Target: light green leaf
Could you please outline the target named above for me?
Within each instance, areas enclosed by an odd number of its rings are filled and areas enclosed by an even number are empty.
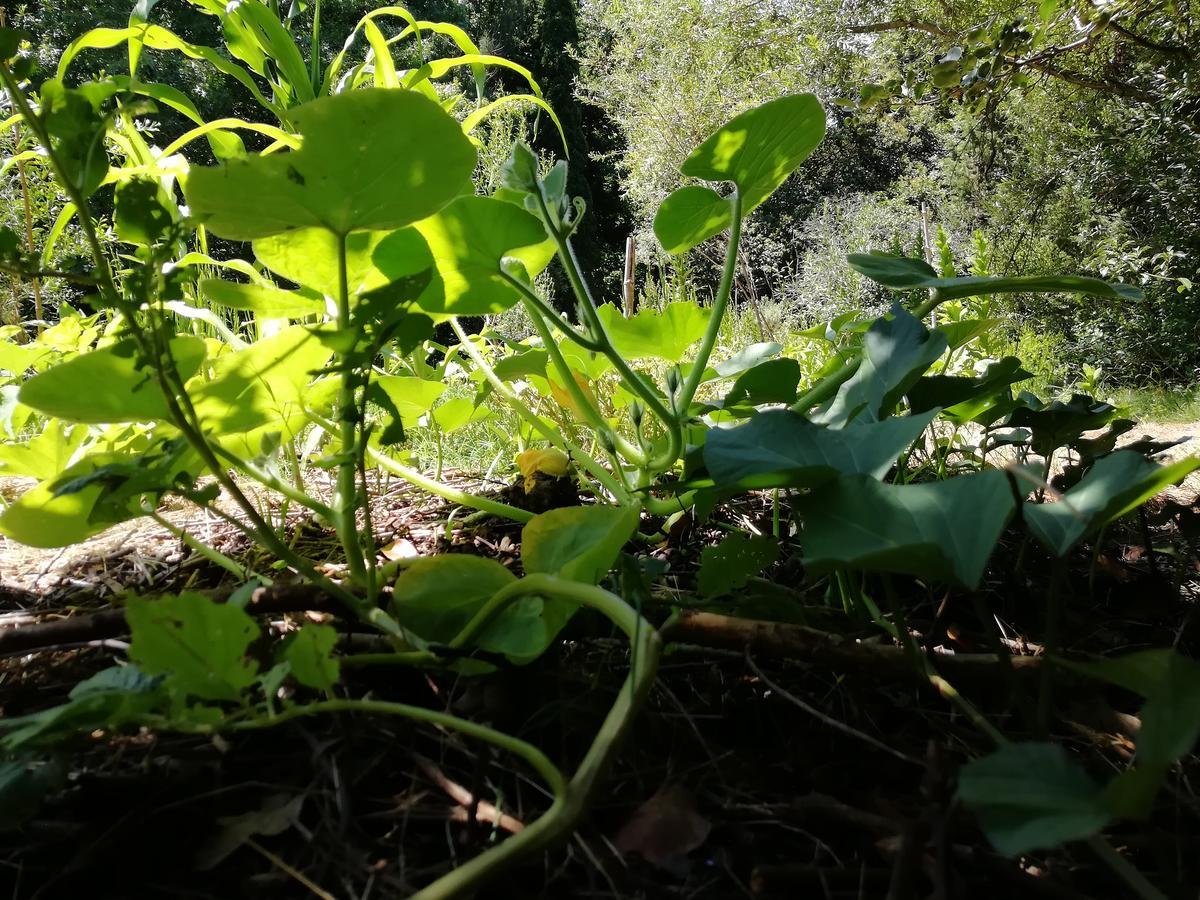
[[[183,185],[193,217],[216,234],[234,240],[253,240],[300,228],[321,227],[341,236],[355,230],[393,230],[433,214],[461,192],[473,172],[477,154],[456,121],[435,103],[413,92],[375,89],[350,92],[316,100],[288,113],[304,142],[299,150],[234,160],[215,168],[194,167]]]
[[[687,158],[680,169],[684,175],[712,182],[734,182],[741,195],[744,215],[757,207],[808,157],[824,138],[827,118],[817,98],[812,93],[782,97],[740,114],[713,134]]]
[[[198,288],[207,300],[217,305],[233,309],[251,311],[268,318],[298,318],[314,315],[323,315],[326,311],[326,304],[321,299],[303,295],[295,291],[287,291],[277,288],[254,284],[243,284],[214,279],[203,279],[198,282]]]
[[[400,414],[403,424],[406,429],[416,426],[420,417],[430,411],[439,398],[443,395],[447,387],[446,383],[407,376],[397,376],[387,375],[374,378],[374,382],[385,392]]]
[[[416,303],[430,314],[477,315],[500,312],[519,302],[521,295],[502,275],[501,262],[506,256],[519,259],[532,279],[545,269],[554,252],[541,223],[530,214],[510,203],[487,197],[463,196],[448,205],[436,215],[416,223],[415,227],[424,237],[433,256],[438,276]]]
[[[322,690],[329,690],[336,684],[340,676],[340,663],[332,655],[337,639],[337,631],[330,626],[307,623],[287,642],[283,655],[297,681],[306,686]]]
[[[998,539],[1014,511],[1015,503],[1006,475],[997,469],[940,482],[906,485],[883,484],[866,475],[841,476],[797,500],[797,508],[804,521],[803,549],[805,566],[819,573],[840,567],[900,573],[976,588]]]
[[[422,236],[412,227],[392,231],[357,231],[345,236],[347,290],[352,297],[382,288],[395,280],[422,272],[432,266],[432,257]],[[257,258],[275,274],[329,297],[337,297],[340,291],[338,252],[339,237],[322,228],[305,228],[255,240],[253,246]]]
[[[19,395],[20,402],[47,415],[84,423],[106,423],[169,420],[166,400],[149,368],[137,369],[136,354],[129,344],[120,344],[82,353],[31,378],[22,385]],[[206,352],[203,339],[179,335],[171,340],[171,351],[181,376],[186,379],[198,372]]]
[[[475,401],[466,397],[460,397],[451,399],[437,407],[434,411],[438,429],[446,436],[468,425],[477,423],[493,417],[494,413],[485,406],[477,405]]]
[[[682,253],[729,228],[732,221],[732,208],[729,200],[707,187],[692,185],[679,188],[668,196],[658,208],[653,223],[655,235],[666,252],[673,254]]]
[[[753,577],[775,562],[779,555],[779,543],[777,539],[766,536],[751,537],[742,533],[735,533],[728,536],[716,547],[705,547],[701,553],[701,565],[698,576],[698,586],[701,596],[711,599],[728,593],[743,586]]]
[[[198,414],[206,429],[216,436],[236,436],[266,424],[285,422],[303,411],[307,404],[315,408],[316,400],[306,389],[314,377],[312,373],[325,365],[332,353],[303,326],[296,325],[286,329],[243,350],[221,356],[215,364],[211,382],[197,376],[187,385]]]
[[[91,514],[103,490],[100,484],[89,485],[76,492],[57,496],[55,488],[60,481],[89,474],[97,467],[98,461],[86,459],[63,471],[59,477],[45,481],[24,493],[0,513],[0,533],[26,546],[48,548],[59,547],[79,543],[109,527],[111,523],[91,523]]]
[[[126,603],[126,618],[132,634],[129,656],[148,674],[165,676],[165,686],[184,695],[211,700],[238,701],[243,690],[254,683],[258,666],[244,658],[249,646],[259,633],[259,627],[244,610],[228,604],[219,604],[200,594],[185,593],[156,599],[132,598]]]
[[[1024,508],[1024,518],[1032,534],[1055,555],[1064,556],[1084,537],[1141,505],[1169,485],[1176,483],[1200,467],[1200,458],[1192,457],[1164,466],[1149,460],[1134,451],[1125,450],[1113,453],[1097,461],[1078,484],[1069,489],[1057,502],[1039,504],[1027,503]]]
[[[670,303],[662,310],[644,309],[628,319],[612,303],[598,306],[597,312],[617,351],[627,359],[656,358],[672,363],[680,363],[691,347],[703,337],[711,311],[690,302],[679,301]]]
[[[527,573],[547,573],[591,584],[597,584],[611,568],[620,551],[633,535],[639,520],[638,509],[606,506],[580,506],[555,509],[537,516],[525,525],[522,532],[521,558]]]
[[[863,474],[880,480],[935,417],[933,411],[914,416],[896,417],[879,422],[853,423],[840,430],[814,424],[798,414],[783,410],[770,410],[756,415],[747,423],[736,428],[714,429],[708,433],[703,451],[706,467],[717,486],[724,488],[812,487],[835,478],[839,474]]]
[[[83,444],[88,435],[88,429],[80,426],[70,426],[58,419],[50,419],[41,432],[24,441],[0,445],[0,467],[5,475],[25,476],[42,480],[52,478],[65,470],[76,452]]]
[[[1034,850],[1051,848],[1066,842],[1090,837],[1106,826],[1112,817],[1105,803],[1102,790],[1074,760],[1058,745],[1047,743],[1011,743],[987,756],[970,762],[960,770],[958,794],[963,804],[975,814],[990,842],[1002,854],[1015,857]]]

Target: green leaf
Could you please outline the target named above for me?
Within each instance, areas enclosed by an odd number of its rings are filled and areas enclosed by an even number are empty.
[[[411,91],[361,90],[324,97],[288,112],[303,141],[299,150],[234,160],[215,168],[194,167],[183,185],[193,217],[214,233],[233,240],[253,240],[300,228],[321,227],[341,236],[352,231],[395,229],[432,215],[461,192],[473,172],[477,154],[456,121],[433,102]]]
[[[383,288],[393,281],[422,272],[432,265],[432,257],[422,236],[412,227],[392,231],[357,231],[345,236],[347,290],[352,297]],[[340,290],[340,281],[338,245],[342,238],[322,228],[305,228],[258,239],[253,244],[256,257],[275,274],[328,297],[338,297]]]
[[[435,215],[417,223],[415,227],[424,237],[432,253],[438,276],[416,303],[430,314],[457,315],[479,315],[501,312],[521,300],[521,293],[504,278],[501,264],[505,257],[519,259],[532,279],[545,269],[553,255],[553,248],[541,223],[530,214],[510,203],[487,197],[463,196],[451,203]]]
[[[921,377],[907,392],[908,405],[915,412],[941,408],[946,418],[960,424],[966,424],[995,404],[997,397],[1010,397],[1009,385],[1033,376],[1022,368],[1019,358],[1009,356],[989,365],[978,378],[938,375]]]
[[[901,573],[977,588],[997,540],[1014,511],[1015,503],[1006,474],[995,469],[934,483],[903,485],[883,484],[866,475],[842,476],[796,500],[804,525],[803,545],[805,566],[817,573],[840,567]]]
[[[48,548],[67,546],[81,542],[107,528],[112,523],[93,523],[90,516],[104,490],[100,484],[89,485],[78,491],[60,495],[55,488],[61,481],[93,473],[99,464],[96,460],[84,459],[62,472],[57,479],[45,481],[24,493],[0,513],[0,533],[26,546]]]
[[[156,599],[130,598],[126,605],[126,618],[132,634],[129,655],[148,674],[165,676],[165,686],[184,695],[210,700],[240,700],[242,691],[254,683],[258,666],[244,658],[250,645],[260,632],[252,618],[240,608],[226,604],[219,604],[200,594],[185,593]]]
[[[1066,842],[1090,837],[1105,827],[1112,817],[1106,805],[1102,790],[1074,760],[1058,745],[1047,743],[1012,743],[1004,746],[987,756],[970,762],[959,772],[958,795],[964,805],[976,815],[990,842],[1002,854],[1015,857],[1034,850],[1051,848]]]
[[[32,762],[23,760],[0,761],[0,833],[16,830],[36,814],[46,795],[66,784],[66,773],[61,761],[56,760]],[[1,29],[1,33],[11,29]]]
[[[1102,428],[1117,416],[1117,409],[1110,404],[1097,401],[1087,395],[1075,394],[1067,402],[1056,400],[1046,405],[1030,393],[1022,392],[1019,399],[1023,405],[1010,414],[1005,423],[1006,427],[1027,428],[1032,432],[1032,449],[1041,456],[1048,456],[1056,450],[1077,440],[1084,432]]]
[[[1171,649],[1152,649],[1096,661],[1056,660],[1059,664],[1093,677],[1104,680],[1139,694],[1147,700],[1140,713],[1141,726],[1136,739],[1136,763],[1152,769],[1164,769],[1191,752],[1200,738],[1200,664]]]
[[[1176,483],[1200,467],[1200,458],[1189,458],[1164,466],[1146,459],[1136,452],[1125,450],[1109,454],[1096,462],[1079,483],[1066,492],[1057,502],[1039,504],[1027,503],[1024,508],[1024,518],[1032,534],[1055,555],[1064,556],[1084,537],[1138,507],[1169,485]]]
[[[115,191],[114,224],[119,238],[124,242],[146,246],[157,243],[166,237],[175,222],[175,216],[172,210],[173,205],[162,186],[157,180],[146,178],[133,178],[119,183]]]
[[[417,560],[400,574],[393,590],[392,612],[401,624],[426,640],[435,643],[446,643],[453,639],[495,593],[515,583],[517,578],[495,560],[463,554],[449,554]],[[546,604],[540,597],[526,596],[507,606],[476,639],[475,646],[489,652],[502,654],[517,663],[529,662],[541,655],[569,617],[570,609],[560,604]]]
[[[292,675],[302,684],[315,689],[331,690],[340,677],[340,663],[332,655],[337,639],[337,631],[330,626],[307,623],[288,641],[284,650],[284,659],[290,666]]]
[[[712,182],[733,182],[741,194],[743,214],[747,214],[770,196],[822,141],[826,128],[826,115],[817,99],[812,93],[782,97],[740,114],[713,134],[685,160],[680,170],[685,175]]]
[[[617,351],[627,359],[656,358],[672,363],[680,363],[689,349],[703,337],[711,311],[690,302],[678,301],[670,303],[662,310],[645,309],[627,319],[615,305],[607,304],[599,305],[597,312]]]
[[[0,465],[4,474],[30,477],[42,480],[53,478],[66,469],[74,455],[88,438],[88,429],[83,427],[72,427],[57,419],[50,419],[41,432],[23,441],[0,445]]]
[[[723,400],[723,408],[727,409],[738,406],[751,407],[772,403],[787,404],[795,402],[798,385],[802,374],[800,364],[794,359],[785,358],[767,361],[741,374]]]
[[[446,383],[407,376],[387,376],[376,376],[372,381],[384,391],[401,417],[405,429],[415,427],[420,417],[428,413],[447,388]]]
[[[327,305],[318,298],[263,285],[234,283],[218,279],[201,279],[197,286],[205,298],[212,303],[233,309],[250,311],[268,318],[298,318],[314,315],[324,315]]]
[[[448,435],[462,428],[494,417],[494,413],[485,406],[478,405],[473,399],[465,397],[460,397],[449,400],[437,407],[434,413],[438,428],[443,435]]]
[[[843,424],[857,417],[872,419],[885,418],[914,383],[946,351],[946,337],[938,332],[930,332],[913,316],[897,304],[890,318],[882,317],[872,324],[863,339],[862,363],[852,377],[844,383],[828,406],[813,417],[815,421],[833,425]]]
[[[1120,300],[1137,300],[1143,297],[1141,290],[1130,285],[1109,283],[1101,280],[1082,276],[1022,276],[1018,277],[972,276],[953,278],[943,278],[927,263],[921,260],[876,253],[864,254],[852,254],[847,257],[852,268],[861,274],[889,288],[897,290],[936,289],[940,298],[946,300],[1002,293],[1046,293],[1063,292],[1078,293]]]
[[[732,221],[732,208],[729,200],[707,187],[692,185],[679,188],[667,197],[658,208],[653,223],[654,232],[665,251],[671,254],[682,253],[729,228]]]
[[[713,430],[708,433],[703,451],[706,468],[717,486],[724,488],[753,489],[776,487],[812,487],[835,478],[839,474],[863,474],[880,480],[935,417],[933,411],[914,416],[896,417],[879,422],[853,423],[839,430],[812,423],[802,416],[786,410],[770,410],[754,416],[747,424],[734,428]]]
[[[726,594],[745,585],[753,577],[775,562],[779,555],[779,540],[766,536],[750,537],[741,533],[735,533],[728,536],[717,546],[703,548],[701,555],[701,565],[698,576],[699,593],[706,598],[712,598]]]
[[[535,517],[523,527],[521,555],[526,573],[547,573],[590,584],[597,584],[609,571],[621,550],[633,535],[639,520],[638,509],[606,506],[578,506],[551,510]]]
[[[168,404],[149,367],[138,369],[135,351],[127,344],[119,344],[80,354],[24,382],[19,393],[20,402],[45,414],[76,422],[91,423],[144,422],[169,419]],[[206,352],[204,340],[189,336],[171,338],[170,348],[181,376],[186,379],[198,372]]]
[[[101,104],[117,90],[114,84],[92,83],[76,89],[65,88],[59,79],[47,79],[41,86],[39,92],[41,119],[51,138],[51,147],[64,170],[64,175],[85,197],[89,196],[100,186],[108,172],[109,161],[105,144],[107,117],[101,113]]]
[[[215,363],[211,382],[198,376],[186,385],[205,428],[217,436],[238,435],[264,425],[285,426],[298,417],[302,419],[306,405],[317,409],[318,397],[306,390],[313,378],[313,372],[325,365],[332,353],[304,327],[297,325],[288,328],[243,350],[221,356]]]

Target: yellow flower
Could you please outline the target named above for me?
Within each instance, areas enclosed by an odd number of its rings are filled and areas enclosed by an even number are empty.
[[[529,449],[517,455],[516,460],[519,470],[524,477],[524,490],[529,494],[536,486],[536,474],[540,473],[559,478],[566,476],[568,471],[569,459],[567,455],[556,449]]]

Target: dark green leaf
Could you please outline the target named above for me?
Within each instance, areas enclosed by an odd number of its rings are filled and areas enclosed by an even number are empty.
[[[699,593],[706,598],[721,596],[742,587],[753,577],[775,562],[779,555],[779,543],[777,539],[765,536],[751,537],[741,533],[733,533],[716,546],[703,548],[701,555],[701,565],[698,576]]]

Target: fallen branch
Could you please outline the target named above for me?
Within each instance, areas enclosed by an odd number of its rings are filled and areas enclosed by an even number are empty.
[[[662,634],[665,641],[690,643],[706,646],[750,651],[761,656],[793,659],[840,669],[861,670],[916,677],[923,681],[925,677],[913,664],[904,648],[892,645],[867,643],[852,638],[799,625],[731,617],[693,610],[683,610],[673,625]],[[932,657],[937,668],[957,675],[990,675],[996,667],[1007,664],[998,654],[982,653],[964,654],[934,653]],[[1041,665],[1042,656],[1012,656],[1007,661],[1018,672],[1035,670]]]

